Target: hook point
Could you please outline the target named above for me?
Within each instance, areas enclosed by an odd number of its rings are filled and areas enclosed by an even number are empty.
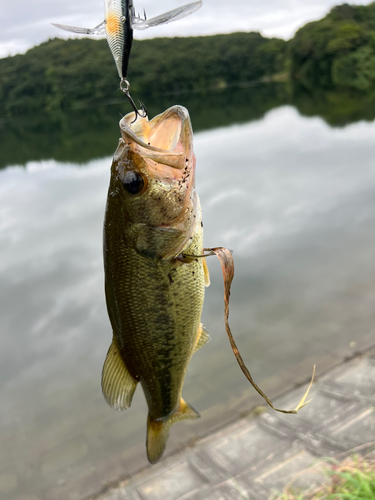
[[[146,118],[147,116],[147,109],[144,104],[140,101],[139,100],[139,104],[141,108],[141,114],[138,109],[136,105],[129,92],[130,86],[129,82],[124,78],[120,80],[120,89],[124,92],[130,103],[135,113],[135,119],[131,122],[133,123],[136,121],[138,116],[141,118]]]

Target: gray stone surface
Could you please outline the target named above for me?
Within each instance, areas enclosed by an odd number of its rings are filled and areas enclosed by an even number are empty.
[[[358,357],[339,366],[314,383],[311,392],[312,402],[296,415],[285,415],[271,410],[256,418],[252,416],[243,419],[198,442],[193,448],[189,448],[142,472],[101,496],[96,500],[266,500],[272,498],[287,485],[291,483],[296,487],[306,490],[315,488],[327,478],[315,468],[308,474],[302,474],[321,457],[343,457],[352,452],[375,454],[375,366],[374,351],[365,356]],[[294,408],[306,389],[304,385],[288,393],[274,402],[278,408]]]

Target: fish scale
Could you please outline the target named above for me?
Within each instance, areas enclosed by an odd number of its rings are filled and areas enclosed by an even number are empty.
[[[116,277],[114,294],[119,297],[117,313],[110,314],[119,319],[119,331],[114,333],[121,348],[121,353],[127,367],[134,378],[141,381],[148,402],[150,414],[154,419],[164,418],[174,410],[179,400],[185,375],[198,331],[204,294],[204,281],[202,261],[193,262],[187,266],[178,266],[168,263],[152,262],[149,258],[141,256],[135,251],[116,245],[107,252],[107,266],[114,266],[113,273]],[[198,234],[192,244],[185,248],[186,253],[196,252],[198,256],[203,252],[202,236]],[[161,314],[168,318],[170,325],[169,332],[160,321]],[[175,347],[167,349],[166,342],[169,337],[175,340]],[[168,370],[173,372],[172,383],[166,384]],[[169,284],[168,273],[173,273],[173,284]],[[161,291],[163,300],[159,300],[155,290]],[[167,371],[164,363],[168,361],[172,362]],[[164,399],[168,393],[168,405]],[[127,332],[126,339],[122,332]],[[147,286],[138,287],[140,283]],[[192,332],[197,332],[193,337]]]

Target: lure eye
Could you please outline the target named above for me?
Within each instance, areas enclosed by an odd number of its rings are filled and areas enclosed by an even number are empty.
[[[142,191],[143,187],[144,189],[145,182],[143,178],[139,173],[132,171],[128,171],[125,175],[122,181],[123,186],[126,191],[131,194],[137,194]]]

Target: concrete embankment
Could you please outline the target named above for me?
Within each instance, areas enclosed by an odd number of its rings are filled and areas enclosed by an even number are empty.
[[[340,460],[352,453],[375,455],[375,346],[362,355],[356,356],[329,371],[315,382],[311,391],[312,402],[297,415],[284,415],[270,410],[257,417],[250,415],[197,442],[193,447],[189,447],[140,473],[100,496],[97,500],[267,500],[275,490],[281,491],[291,480],[299,488],[307,489],[316,487],[324,478],[322,473],[300,474],[320,457],[336,457]],[[298,401],[303,393],[303,387],[289,392],[275,401],[275,405],[280,408],[290,408]]]

